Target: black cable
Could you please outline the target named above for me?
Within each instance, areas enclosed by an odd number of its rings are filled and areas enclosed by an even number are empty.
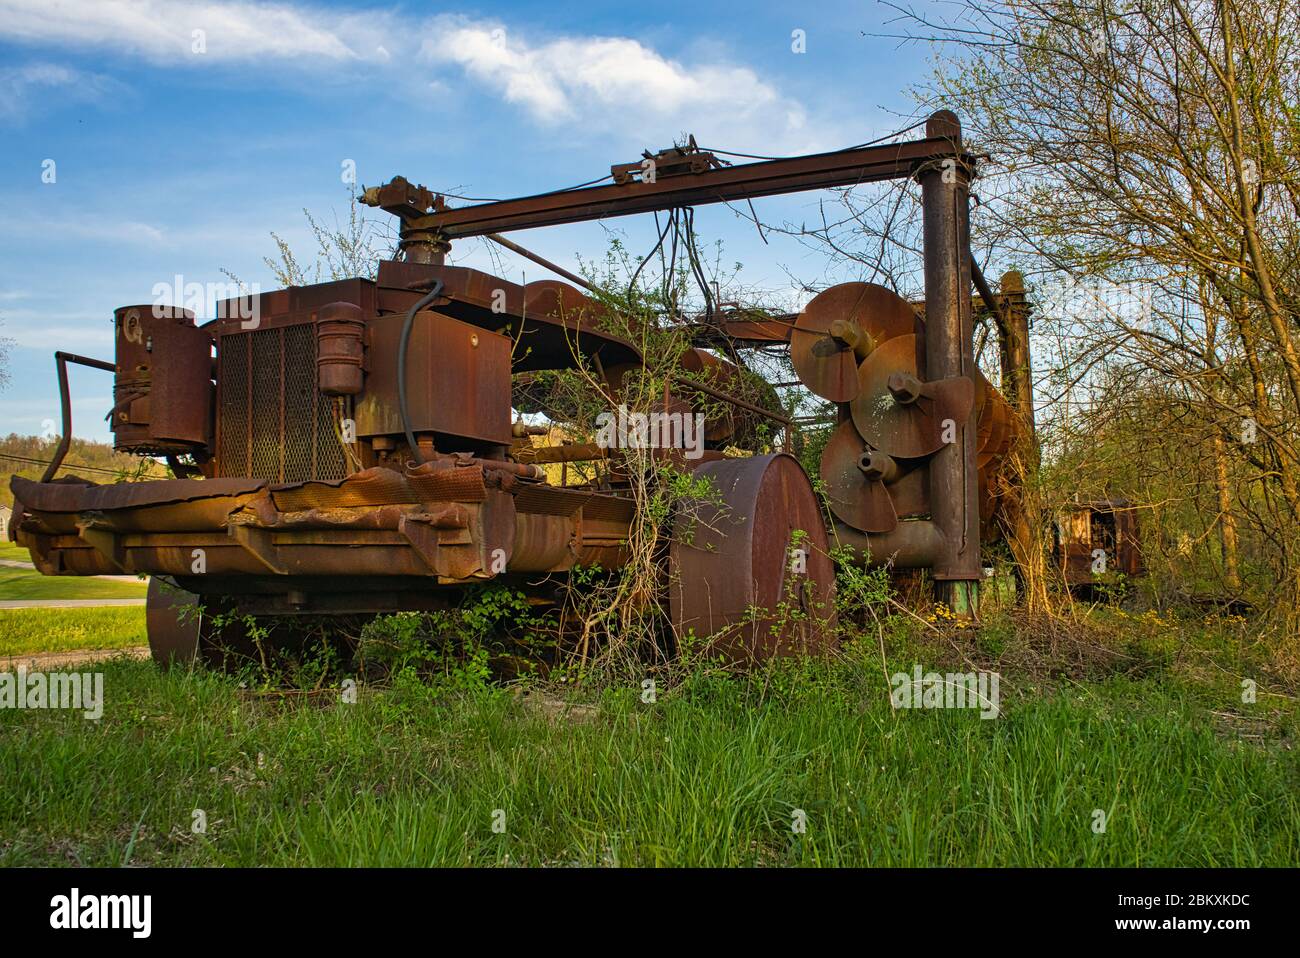
[[[399,342],[397,362],[397,379],[399,410],[404,431],[412,456],[417,465],[421,465],[425,462],[421,457],[410,422],[407,401],[406,376],[406,359],[409,340],[416,314],[440,295],[444,284],[440,279],[435,281],[429,292],[412,306],[406,315]]]
[[[670,250],[669,268],[665,275],[664,301],[671,313],[677,313],[677,307],[675,273],[680,230],[679,218],[680,208],[674,208],[670,213],[670,221],[672,225],[672,240]]]
[[[922,120],[907,127],[873,140],[828,152],[846,152],[880,144],[924,125],[928,120]],[[730,156],[763,160],[773,160],[794,159],[800,157],[759,155],[725,150],[712,147],[698,147],[701,151]]]
[[[712,324],[713,316],[713,301],[707,278],[696,247],[696,234],[694,228],[694,209],[690,207],[685,209],[686,241],[691,268],[705,301],[705,318],[706,324]]]
[[[636,282],[647,263],[661,247],[663,243],[668,230],[667,222],[659,233],[657,242],[654,247],[646,257],[640,262],[629,283],[628,290],[628,300],[631,302],[635,288]],[[656,212],[655,216],[657,225],[658,217]]]
[[[612,174],[608,174],[597,179],[567,187],[515,199],[529,199],[554,195],[588,187],[611,178]],[[437,195],[473,202],[492,203],[513,201],[502,198],[488,197],[474,197],[434,190]]]
[[[503,202],[503,198],[487,197],[475,197],[441,191],[436,191],[438,196],[448,197],[473,202]]]

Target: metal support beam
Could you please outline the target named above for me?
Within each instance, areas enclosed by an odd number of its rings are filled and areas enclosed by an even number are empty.
[[[1029,307],[1026,299],[1022,274],[1017,271],[1010,271],[1002,275],[1000,284],[1003,303],[1006,307],[1006,327],[1001,359],[1004,394],[1020,416],[1031,442],[1037,441],[1033,403],[1033,384],[1029,337]]]
[[[933,380],[959,376],[976,377],[972,340],[971,265],[969,234],[969,180],[972,171],[961,155],[961,124],[954,113],[940,110],[927,121],[927,136],[949,142],[948,159],[927,165],[918,175],[922,190],[926,319],[926,379]],[[959,424],[956,440],[940,449],[929,463],[929,494],[933,520],[943,535],[945,546],[935,562],[936,598],[964,617],[975,614],[980,571],[980,525],[975,448],[976,417],[973,406],[965,421]]]
[[[898,143],[738,165],[698,173],[663,176],[652,182],[632,182],[564,191],[438,211],[415,217],[410,209],[403,209],[403,233],[436,234],[446,240],[576,222],[826,188],[842,187],[911,176],[927,165],[955,155],[953,142],[942,136]],[[379,206],[383,187],[366,193],[365,202]]]
[[[486,238],[511,251],[538,264],[590,292],[596,292],[596,287],[585,279],[506,238],[493,233],[487,233]]]

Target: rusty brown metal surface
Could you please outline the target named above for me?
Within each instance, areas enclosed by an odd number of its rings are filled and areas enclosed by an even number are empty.
[[[517,342],[513,363],[514,371],[573,368],[576,354],[591,362],[596,355],[607,368],[623,362],[640,362],[641,356],[631,343],[599,328],[586,316],[589,310],[594,318],[600,314],[593,303],[585,304],[580,315],[559,317],[538,304],[536,313],[529,313],[526,303],[529,294],[524,287],[487,273],[463,267],[430,266],[385,262],[380,264],[378,284],[406,287],[415,280],[442,280],[445,302],[433,307],[440,313],[488,330],[505,330],[510,339]],[[395,303],[399,298],[408,308],[418,297],[404,291],[401,297],[387,300]],[[554,281],[542,281],[553,290]]]
[[[306,577],[325,577],[301,590],[315,596],[329,577],[365,575],[419,582],[423,576],[445,583],[492,577],[503,572],[562,572],[581,562],[615,568],[624,561],[632,506],[627,500],[600,493],[571,493],[538,484],[536,466],[457,455],[444,455],[406,472],[388,468],[369,468],[341,480],[277,484],[248,479],[183,480],[103,486],[73,481],[43,484],[16,477],[11,484],[16,494],[34,504],[25,509],[17,536],[46,574],[92,574],[136,572],[180,577],[188,582],[222,581],[228,594],[239,594],[269,576],[282,579],[284,590]],[[195,549],[202,551],[202,574],[195,576]]]
[[[439,449],[462,449],[511,443],[510,375],[512,342],[509,338],[431,311],[416,315],[407,355],[408,409],[414,433],[432,433]],[[398,404],[396,357],[403,322],[398,315],[375,319],[368,325],[372,358],[367,386],[356,402],[355,418],[358,437],[394,436],[404,432]]]
[[[788,438],[790,430],[789,418],[781,410],[775,391],[764,383],[759,397],[766,405],[739,398],[734,393],[745,386],[740,369],[730,361],[699,348],[687,348],[679,359],[680,367],[689,374],[672,377],[676,395],[670,397],[670,404],[679,396],[690,397],[693,392],[721,402],[720,415],[717,402],[710,404],[706,401],[686,407],[683,412],[706,405],[715,407],[713,415],[707,417],[705,423],[705,439],[716,448],[730,440],[742,445],[752,443],[761,423],[776,423],[783,427]],[[750,390],[757,384],[750,380]]]
[[[973,316],[970,289],[969,183],[974,167],[963,158],[946,170],[937,165],[928,166],[917,174],[921,185],[926,324],[925,365],[928,380],[974,376],[978,373],[973,353]],[[960,424],[957,440],[937,450],[929,468],[932,519],[943,533],[948,547],[932,569],[937,585],[936,597],[961,614],[968,614],[981,573],[978,474],[975,462],[975,418],[973,408]],[[945,138],[955,152],[961,152],[962,128],[956,115],[947,110],[934,113],[927,121],[927,135]]]
[[[266,482],[250,478],[205,480],[162,480],[144,483],[120,483],[99,485],[86,480],[66,480],[50,483],[33,481],[16,475],[11,478],[11,490],[29,509],[42,512],[65,513],[120,510],[188,502],[215,497],[235,497],[254,493],[266,487]]]
[[[816,344],[835,349],[834,357],[858,379],[854,400],[840,405],[853,421],[838,424],[823,452],[820,471],[834,516],[846,527],[878,537],[893,530],[901,518],[931,518],[944,491],[931,482],[930,468],[939,452],[951,443],[962,444],[964,424],[975,419],[973,465],[977,472],[976,497],[970,507],[978,513],[981,538],[986,541],[1000,532],[996,520],[1008,479],[1000,474],[1015,435],[1016,423],[1009,405],[976,368],[973,374],[926,380],[927,326],[912,305],[886,288],[851,282],[822,292],[801,320],[810,328],[793,331],[791,355],[797,370],[809,362],[800,360],[800,349],[809,350]],[[947,539],[911,528],[899,534],[908,538],[904,555],[914,558],[932,547],[948,549]],[[823,395],[845,395],[833,381],[828,387],[824,364],[811,373],[803,368],[803,379],[823,377],[819,387]]]
[[[540,194],[535,196],[438,211],[422,216],[402,216],[407,229],[433,231],[449,239],[590,220],[840,186],[847,186],[910,176],[921,167],[955,155],[954,146],[949,138],[942,136],[905,142],[745,164],[658,179],[653,183],[641,181]],[[377,189],[376,196],[366,193],[365,202],[388,209]],[[415,206],[430,197],[417,197]]]
[[[872,283],[850,282],[828,288],[812,299],[796,319],[791,338],[791,359],[797,373],[810,390],[832,402],[850,402],[860,393],[858,363],[867,358],[874,349],[887,341],[917,332],[917,317],[907,302],[887,288]]]
[[[971,353],[971,270],[966,199],[973,159],[962,152],[957,118],[943,111],[930,118],[925,139],[717,169],[700,151],[672,154],[655,183],[626,168],[626,182],[450,210],[437,194],[398,178],[365,198],[400,217],[402,261],[381,262],[376,281],[356,279],[262,293],[252,301],[259,320],[246,323],[248,300],[220,304],[217,319],[197,329],[184,311],[118,310],[114,427],[119,447],[142,453],[192,453],[207,479],[105,487],[82,481],[17,485],[16,538],[48,574],[153,573],[213,596],[240,596],[258,608],[307,612],[428,604],[433,586],[458,586],[507,574],[545,577],[594,563],[611,570],[627,561],[629,528],[636,519],[627,459],[586,442],[529,452],[517,444],[512,405],[522,415],[544,408],[545,371],[584,367],[607,379],[613,397],[644,360],[631,342],[609,332],[611,317],[579,278],[495,232],[907,176],[921,181],[925,245],[926,317],[886,287],[845,283],[819,293],[798,316],[770,317],[734,310],[680,322],[696,346],[707,344],[733,359],[689,348],[663,397],[663,412],[710,410],[705,461],[687,460],[680,450],[655,450],[654,463],[716,480],[725,508],[699,502],[678,517],[668,560],[676,575],[666,601],[678,632],[693,629],[735,662],[824,647],[834,610],[828,533],[817,498],[796,459],[782,455],[729,458],[738,448],[758,448],[763,422],[782,428],[787,449],[795,429],[773,390],[740,398],[738,347],[788,348],[802,385],[839,406],[826,417],[838,423],[820,460],[837,536],[870,561],[933,570],[938,580],[974,581],[981,531],[988,536],[1009,480],[1001,471],[1019,433],[1015,414],[978,371]],[[571,280],[516,283],[441,261],[451,238],[483,234]],[[600,460],[580,489],[551,487],[538,463],[582,458]],[[164,650],[189,644],[161,600],[151,606],[151,643]],[[406,343],[406,400],[397,393],[398,340]],[[805,571],[791,570],[789,549],[807,544]],[[981,283],[980,293],[1000,317],[1003,304]],[[65,353],[59,355],[66,421],[68,408]],[[939,168],[945,159],[957,159],[956,182]],[[198,549],[207,571],[193,568]]]
[[[895,337],[879,345],[858,368],[859,392],[851,407],[853,421],[860,435],[872,446],[896,457],[913,458],[932,455],[948,443],[970,415],[974,401],[974,383],[964,376],[933,382],[924,382],[918,378],[918,337],[909,335]]]
[[[553,280],[538,280],[527,283],[523,288],[524,296],[523,316],[544,316],[561,322],[567,319],[574,322],[590,322],[600,316],[601,308],[597,302],[569,284]]]
[[[211,336],[195,326],[192,311],[164,306],[138,305],[118,308],[114,314],[116,366],[113,406],[109,415],[116,450],[146,454],[187,453],[206,449],[210,440],[213,393],[211,378]]]
[[[739,346],[747,346],[786,343],[790,341],[797,314],[790,314],[760,318],[753,318],[737,312],[724,312],[711,323],[695,322],[689,325],[688,330],[691,342],[698,346],[722,347],[729,343]]]
[[[822,453],[820,471],[829,507],[836,517],[851,526],[864,531],[878,533],[888,532],[897,525],[897,517],[890,493],[881,478],[871,478],[862,467],[867,447],[851,421],[845,420],[835,428]]]
[[[364,378],[364,313],[359,306],[349,303],[335,303],[324,306],[320,311],[316,330],[318,387],[320,392],[328,396],[352,396],[361,392]]]
[[[146,601],[146,626],[147,638],[153,660],[163,669],[175,665],[183,666],[193,662],[198,652],[200,628],[199,597],[177,587],[156,576],[149,583]]]
[[[672,618],[680,636],[690,631],[708,641],[709,650],[737,662],[753,662],[791,653],[825,651],[834,644],[834,577],[825,525],[812,486],[795,459],[781,453],[750,458],[722,460],[701,466],[694,475],[712,480],[718,491],[719,501],[699,501],[686,509],[675,519],[671,549],[670,605]],[[801,561],[795,561],[794,549],[802,550]]]
[[[833,534],[835,543],[851,548],[863,565],[886,565],[900,569],[929,569],[940,559],[948,547],[943,533],[934,522],[927,520],[902,521],[891,532],[880,534],[869,534],[836,522]]]
[[[1056,562],[1064,580],[1070,587],[1087,586],[1102,582],[1113,582],[1118,574],[1131,577],[1145,575],[1145,564],[1141,549],[1140,526],[1136,507],[1125,499],[1105,499],[1073,504],[1055,518],[1053,550]],[[1099,555],[1103,562],[1102,571],[1095,569]]]

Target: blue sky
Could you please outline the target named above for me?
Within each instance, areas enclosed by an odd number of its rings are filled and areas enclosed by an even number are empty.
[[[767,155],[819,151],[866,141],[898,128],[914,109],[905,87],[924,78],[927,52],[860,33],[884,32],[890,10],[869,2],[586,3],[420,4],[0,0],[0,334],[13,340],[11,385],[0,394],[0,433],[36,433],[59,416],[52,353],[58,348],[111,359],[111,314],[118,305],[152,302],[155,283],[225,281],[224,268],[265,290],[276,285],[261,258],[274,254],[273,229],[307,260],[314,250],[302,208],[329,222],[347,211],[341,164],[353,159],[361,185],[377,184],[399,173],[434,188],[492,197],[519,195],[585,182],[691,131],[703,145]],[[753,228],[724,207],[705,207],[695,217],[700,238],[724,243],[726,262],[743,262],[745,283],[777,292],[825,277],[825,261],[788,238],[762,244]],[[653,220],[643,216],[515,234],[519,241],[566,265],[602,255],[614,230],[636,251],[653,245]],[[75,435],[106,440],[110,376],[78,369],[73,374]],[[797,222],[815,215],[818,194],[755,201],[763,220]],[[479,240],[456,247],[455,262],[492,269]],[[506,254],[506,275],[541,279],[541,270]],[[791,51],[795,29],[806,31],[806,53]],[[41,182],[46,160],[54,160],[54,183]]]

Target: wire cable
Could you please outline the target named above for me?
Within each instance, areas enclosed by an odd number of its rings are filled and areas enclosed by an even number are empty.
[[[406,360],[410,336],[416,314],[439,297],[443,288],[443,281],[438,278],[434,283],[430,291],[413,305],[406,315],[399,342],[397,361],[397,379],[399,411],[404,432],[413,460],[420,466],[425,462],[421,457],[410,422],[407,398]]]
[[[880,144],[913,130],[924,125],[928,121],[924,119],[907,127],[885,135],[873,140],[828,152],[833,153],[848,152]],[[800,157],[763,155],[731,151],[713,147],[700,147],[701,151],[730,156],[762,160],[774,160],[795,159]]]

